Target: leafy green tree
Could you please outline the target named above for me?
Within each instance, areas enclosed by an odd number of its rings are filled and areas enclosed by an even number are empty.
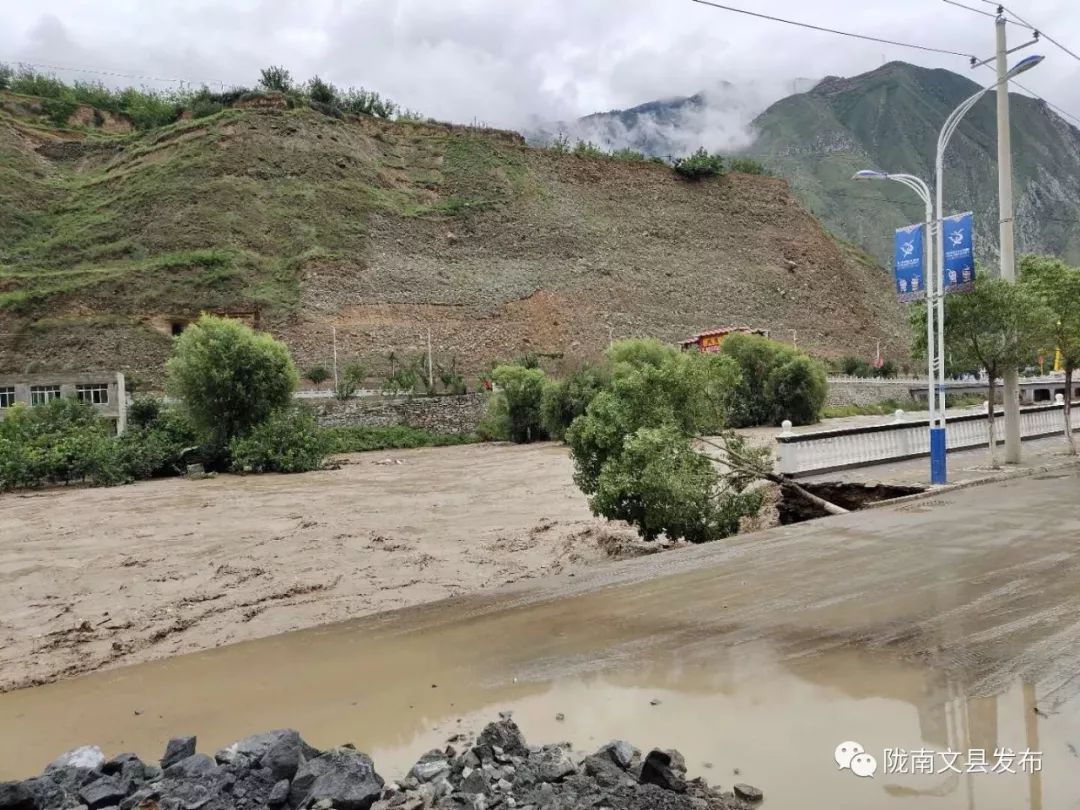
[[[733,427],[743,427],[778,423],[777,417],[786,410],[783,403],[775,402],[773,397],[779,389],[770,379],[776,371],[800,355],[790,347],[759,335],[736,333],[725,337],[721,346],[721,354],[735,361],[741,373],[741,383],[733,398],[733,402],[728,424]],[[803,419],[808,418],[810,422],[817,421],[817,415],[808,412],[798,414],[801,418],[791,420],[797,424],[804,424]]]
[[[612,458],[620,454],[626,438],[641,429],[673,425],[686,437],[715,432],[723,422],[729,399],[726,393],[739,385],[739,371],[732,362],[721,357],[679,352],[673,349],[658,363],[657,345],[647,341],[623,341],[614,344],[608,355],[624,359],[612,366],[612,379],[609,385],[592,399],[584,417],[575,420],[566,435],[575,463],[575,481],[586,494],[593,495],[603,466]]]
[[[1068,266],[1056,258],[1029,256],[1021,260],[1021,279],[1039,298],[1051,313],[1051,338],[1053,345],[1047,348],[1060,354],[1065,374],[1064,430],[1069,454],[1076,455],[1077,451],[1072,426],[1071,409],[1074,389],[1073,382],[1075,370],[1080,364],[1080,268]]]
[[[290,71],[282,66],[273,65],[260,71],[260,76],[259,87],[265,90],[274,92],[287,93],[293,90],[293,80]]]
[[[383,383],[382,389],[385,394],[392,396],[403,394],[413,394],[421,382],[415,363],[410,362],[393,370]]]
[[[444,392],[455,395],[461,395],[467,393],[467,388],[465,380],[463,376],[459,371],[457,365],[457,356],[451,358],[449,363],[445,365],[437,363],[436,368],[437,376],[443,387]]]
[[[0,63],[0,90],[8,90],[15,74],[11,66],[5,63]]]
[[[318,364],[308,368],[305,372],[305,378],[318,388],[330,378],[331,374],[324,365]]]
[[[607,361],[614,367],[622,364],[626,364],[636,367],[647,366],[662,367],[670,362],[679,355],[679,350],[669,344],[650,338],[644,339],[630,339],[613,342],[606,352]]]
[[[594,396],[584,415],[574,420],[566,435],[575,465],[575,482],[588,496],[594,514],[630,522],[649,540],[661,534],[698,543],[735,533],[740,517],[758,512],[761,497],[746,491],[750,479],[726,461],[720,464],[705,451],[711,441],[703,435],[717,432],[730,402],[729,393],[739,385],[739,372],[734,362],[722,356],[683,353],[650,341],[630,341],[614,344],[608,355],[615,359],[610,385]]]
[[[336,88],[316,75],[307,84],[307,93],[310,100],[317,103],[327,105],[336,105],[338,98],[338,93]]]
[[[544,429],[551,438],[561,440],[565,439],[565,432],[576,418],[584,414],[592,400],[610,382],[610,373],[607,367],[600,367],[585,365],[563,380],[547,380],[543,391],[541,406],[541,422]]]
[[[824,369],[821,365],[805,355],[793,357],[771,371],[767,383],[767,396],[773,407],[772,421],[775,425],[789,419],[796,425],[812,424],[817,421],[824,406],[828,391],[828,384]]]
[[[398,105],[390,100],[382,97],[379,93],[361,88],[350,88],[338,94],[338,102],[344,111],[357,115],[369,115],[386,119],[392,119],[398,111]],[[411,113],[414,117],[419,118],[419,113]]]
[[[497,390],[490,399],[487,430],[495,436],[504,437],[516,443],[527,443],[547,438],[541,419],[541,405],[546,376],[542,370],[515,365],[498,366],[491,375]]]
[[[874,370],[869,362],[861,358],[854,356],[845,356],[840,361],[840,369],[843,374],[850,376],[865,378],[874,376]]]
[[[120,104],[123,111],[130,119],[137,129],[145,130],[168,125],[176,121],[182,112],[182,105],[176,96],[151,90],[140,90],[133,88],[127,88],[120,93]]]
[[[334,393],[336,398],[340,400],[346,400],[352,398],[363,382],[367,375],[367,366],[359,361],[352,361],[344,366],[338,377],[338,382]]]
[[[244,435],[276,411],[289,405],[297,384],[298,376],[286,346],[265,333],[258,333],[239,321],[204,314],[176,339],[172,358],[167,363],[168,389],[171,395],[179,399],[191,425],[213,452],[223,453],[235,437]]]
[[[635,526],[646,540],[654,540],[660,535],[700,543],[737,533],[740,517],[758,513],[762,500],[760,492],[735,491],[723,493],[725,478],[718,473],[711,458],[694,448],[692,441],[672,423],[653,428],[640,428],[625,439],[621,452],[602,467],[590,505],[596,513],[625,520]]]
[[[994,406],[997,383],[1006,368],[1025,366],[1053,340],[1048,331],[1054,319],[1053,314],[1028,285],[1016,284],[978,274],[970,292],[949,294],[945,299],[944,308],[945,325],[944,336],[946,352],[953,368],[980,368],[986,373],[988,382],[988,400],[991,406],[987,421],[990,464],[997,469],[996,432]],[[918,354],[926,355],[926,307],[921,307],[911,314],[916,337],[913,346]]]
[[[726,355],[681,352],[653,341],[622,341],[609,348],[611,381],[589,402],[585,414],[574,419],[566,434],[575,468],[574,481],[588,497],[594,514],[630,522],[649,540],[661,534],[697,542],[724,537],[736,532],[741,518],[758,513],[763,498],[749,486],[759,479],[771,481],[833,513],[844,512],[774,472],[770,447],[754,448],[724,425],[743,386],[739,364]],[[801,389],[804,376],[818,377],[820,367],[806,368],[806,358],[793,357],[776,378],[779,388]]]
[[[42,486],[48,483],[64,483],[86,479],[94,473],[96,459],[101,452],[101,445],[109,441],[105,425],[89,404],[67,398],[58,398],[33,407],[18,404],[8,410],[4,420],[0,422],[0,490]]]
[[[725,168],[724,160],[722,156],[708,153],[704,148],[701,148],[689,156],[677,159],[674,164],[674,169],[676,173],[688,180],[700,180],[705,178],[723,175]]]
[[[277,410],[246,434],[233,438],[230,444],[231,469],[238,472],[267,472],[296,473],[312,471],[320,468],[327,453],[328,443],[318,430],[314,416],[308,408],[294,407]]]

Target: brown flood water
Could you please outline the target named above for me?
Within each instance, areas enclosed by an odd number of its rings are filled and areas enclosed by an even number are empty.
[[[582,751],[619,737],[641,746],[678,747],[693,773],[728,788],[740,780],[763,788],[769,808],[921,808],[1005,810],[1075,807],[1080,791],[1080,713],[1073,699],[1045,718],[1036,714],[1036,689],[1018,682],[995,698],[969,698],[961,681],[929,668],[899,661],[890,653],[807,638],[781,643],[756,638],[733,644],[722,625],[686,616],[723,598],[698,574],[617,586],[540,604],[501,607],[489,598],[432,605],[399,614],[307,630],[0,695],[0,779],[31,776],[62,750],[90,742],[110,753],[132,750],[156,760],[170,735],[197,733],[200,750],[209,752],[242,736],[272,728],[295,727],[317,747],[350,742],[374,755],[379,771],[391,779],[459,729],[477,730],[500,710],[511,709],[531,743],[571,740]],[[1041,774],[885,775],[861,779],[837,768],[833,756],[837,743],[855,739],[882,762],[884,748],[955,750],[1008,748],[1043,752]],[[694,595],[677,613],[666,610],[676,580]]]

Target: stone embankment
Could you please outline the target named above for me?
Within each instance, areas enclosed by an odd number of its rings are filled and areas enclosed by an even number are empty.
[[[269,808],[273,810],[502,810],[576,810],[581,807],[614,810],[747,810],[761,806],[762,793],[749,785],[735,785],[730,792],[709,786],[703,779],[687,779],[684,758],[675,750],[653,750],[645,755],[626,741],[614,741],[587,756],[573,753],[569,744],[528,746],[518,726],[507,716],[487,726],[475,740],[459,734],[449,740],[446,748],[425,753],[402,780],[388,783],[376,772],[372,759],[348,745],[321,751],[307,744],[295,730],[278,730],[240,740],[210,756],[196,752],[195,736],[171,739],[159,765],[144,763],[135,754],[121,754],[107,760],[99,748],[88,746],[68,752],[49,765],[42,775],[23,781],[0,784],[0,810],[107,810],[211,810]]]

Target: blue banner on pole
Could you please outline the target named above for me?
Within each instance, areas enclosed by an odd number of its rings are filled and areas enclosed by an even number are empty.
[[[944,293],[970,290],[974,282],[975,274],[973,251],[973,214],[969,212],[942,219],[944,233]]]
[[[895,281],[898,300],[905,303],[925,298],[924,275],[924,224],[917,224],[897,229],[895,236]]]

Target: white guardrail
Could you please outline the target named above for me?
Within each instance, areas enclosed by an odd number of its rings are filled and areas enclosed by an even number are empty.
[[[882,424],[803,433],[785,432],[777,436],[779,472],[796,477],[929,455],[929,419],[913,419]],[[1063,403],[1021,408],[1021,435],[1024,440],[1064,433]],[[950,450],[986,446],[988,439],[986,414],[977,413],[950,417],[947,421],[947,445]],[[1072,406],[1072,427],[1074,431],[1080,429],[1080,401]],[[1003,410],[997,409],[997,437],[1000,444],[1004,439]]]

